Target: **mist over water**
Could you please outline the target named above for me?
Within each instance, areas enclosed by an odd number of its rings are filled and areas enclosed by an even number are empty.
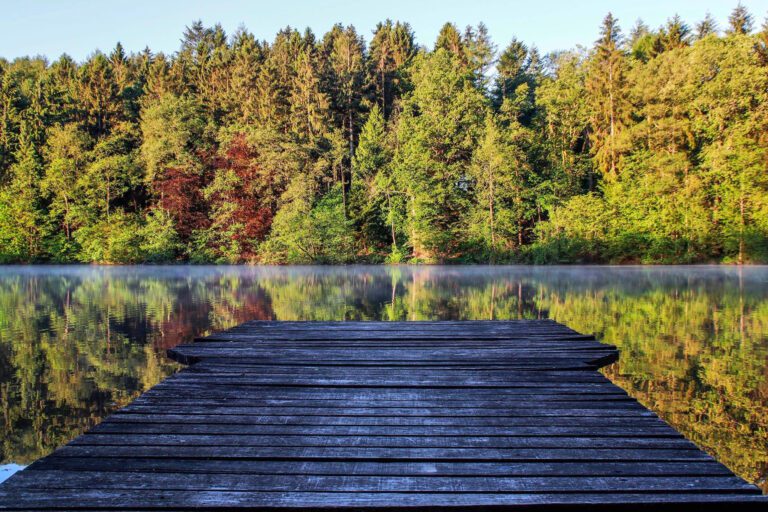
[[[180,367],[166,359],[164,350],[197,336],[252,320],[430,320],[552,318],[580,332],[591,333],[621,349],[620,361],[604,370],[611,379],[741,476],[767,489],[768,461],[768,267],[678,266],[674,267],[372,266],[319,267],[197,266],[0,266],[0,388],[2,464],[26,464],[55,450]],[[7,465],[1,476],[14,470]]]

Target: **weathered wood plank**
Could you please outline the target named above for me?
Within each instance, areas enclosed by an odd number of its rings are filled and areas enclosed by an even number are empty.
[[[573,461],[592,462],[615,461],[703,461],[714,462],[710,456],[700,450],[690,449],[612,449],[594,448],[587,450],[580,448],[552,448],[545,450],[536,448],[406,448],[350,447],[260,447],[238,446],[123,446],[119,445],[99,446],[70,444],[55,451],[53,456],[64,457],[96,457],[101,458],[124,457],[137,457],[211,459],[265,459],[298,460],[401,461],[415,460],[422,461],[484,461],[507,462],[542,461]]]
[[[650,415],[641,415],[621,416],[613,414],[594,415],[574,414],[565,417],[561,414],[554,414],[548,410],[546,415],[536,416],[524,416],[458,417],[445,410],[445,416],[342,416],[326,415],[304,416],[233,414],[213,414],[201,409],[199,414],[190,414],[185,411],[181,414],[174,414],[166,412],[146,414],[138,413],[118,413],[113,415],[110,422],[101,425],[91,430],[102,432],[110,426],[120,424],[160,424],[171,425],[176,424],[227,425],[233,427],[239,425],[273,424],[280,425],[292,424],[311,425],[379,425],[402,426],[567,426],[615,426],[638,425],[656,425],[658,420]]]
[[[99,472],[72,472],[57,470],[44,470],[26,476],[34,479],[36,489],[79,489],[174,490],[207,491],[211,490],[234,491],[291,491],[307,485],[309,478],[312,492],[417,492],[484,493],[579,492],[665,492],[708,493],[726,491],[742,494],[754,494],[754,487],[735,476],[637,476],[630,478],[619,476],[558,476],[536,477],[525,476],[505,477],[472,476],[468,477],[426,476],[385,476],[313,475],[309,477],[302,475],[266,475],[171,473],[156,474],[151,478],[133,473],[120,474]],[[23,478],[9,484],[11,489],[24,485]]]
[[[629,510],[720,511],[726,506],[735,507],[740,511],[763,511],[766,499],[762,496],[731,493],[727,494],[614,492],[602,493],[495,493],[491,494],[473,493],[396,493],[282,492],[211,491],[196,492],[169,490],[153,490],[83,489],[63,490],[53,493],[48,490],[26,489],[22,492],[0,488],[0,506],[6,510],[68,510],[75,502],[78,508],[92,510],[119,509],[136,511],[163,508],[179,510],[222,508],[236,508],[266,510],[348,510],[353,507],[374,510],[401,510],[434,511],[441,507],[462,510],[485,510],[523,507],[527,510],[550,510],[554,507],[576,507],[582,510],[593,510],[602,506],[604,510],[616,510],[629,504]]]
[[[595,425],[549,426],[459,426],[421,425],[417,426],[339,425],[266,425],[262,424],[244,425],[185,425],[181,424],[165,425],[156,425],[141,423],[118,423],[108,422],[100,425],[91,430],[93,436],[97,433],[114,432],[122,434],[144,432],[160,433],[169,431],[173,432],[208,433],[219,435],[230,433],[270,435],[304,435],[387,436],[425,437],[448,436],[495,436],[532,438],[541,437],[630,437],[634,436],[653,437],[680,437],[682,436],[669,426],[660,422],[652,424],[595,427]]]
[[[248,435],[213,432],[209,434],[177,433],[157,433],[151,430],[145,433],[108,433],[89,434],[76,438],[69,446],[201,446],[272,447],[376,447],[399,448],[506,448],[571,449],[575,448],[588,449],[596,448],[607,449],[696,449],[688,440],[650,437],[519,437],[447,436],[437,437],[415,436],[299,435]]]
[[[484,475],[507,476],[615,476],[619,475],[628,476],[720,476],[733,474],[724,466],[710,461],[700,462],[644,462],[640,461],[622,462],[507,462],[503,463],[485,462],[363,462],[305,461],[190,459],[124,458],[60,457],[48,457],[32,464],[27,470],[109,471],[118,472],[177,472],[182,470],[187,473],[233,473],[279,475],[289,474],[293,475],[414,476],[471,476]]]

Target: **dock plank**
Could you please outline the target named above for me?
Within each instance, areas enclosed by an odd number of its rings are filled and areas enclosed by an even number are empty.
[[[740,479],[595,370],[618,358],[617,349],[550,320],[518,321],[380,322],[249,322],[169,350],[170,357],[190,366],[159,384],[86,433],[10,478],[0,489],[0,510],[191,510],[195,509],[324,510],[550,509],[665,510],[764,510],[768,503],[756,487]]]

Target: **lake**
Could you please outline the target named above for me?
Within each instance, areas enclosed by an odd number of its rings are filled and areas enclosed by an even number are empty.
[[[356,266],[332,267],[183,266],[0,266],[0,405],[3,409],[0,479],[60,447],[179,368],[165,357],[165,350],[194,337],[250,320],[428,320],[550,318],[621,348],[621,360],[603,370],[607,376],[743,478],[768,488],[768,267],[684,266],[680,267],[604,266],[567,267],[479,266]]]

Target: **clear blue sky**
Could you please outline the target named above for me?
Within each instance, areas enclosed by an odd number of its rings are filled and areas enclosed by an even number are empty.
[[[723,25],[737,0],[384,0],[373,1],[359,0],[250,0],[132,0],[119,2],[110,0],[1,0],[0,5],[0,56],[10,59],[25,55],[45,55],[53,59],[64,52],[81,61],[96,49],[108,51],[119,41],[130,51],[139,51],[147,46],[156,51],[172,52],[177,50],[184,27],[199,18],[209,25],[220,21],[229,34],[242,24],[260,39],[271,39],[279,28],[289,25],[302,29],[309,25],[319,36],[337,22],[355,25],[368,41],[376,22],[388,18],[410,22],[420,43],[431,46],[441,25],[448,20],[462,26],[485,21],[497,46],[504,46],[514,35],[544,52],[590,44],[596,39],[599,23],[609,10],[620,19],[626,33],[639,16],[654,28],[677,12],[692,26],[709,11]],[[768,0],[742,0],[743,5],[751,10],[759,27],[768,12]]]

